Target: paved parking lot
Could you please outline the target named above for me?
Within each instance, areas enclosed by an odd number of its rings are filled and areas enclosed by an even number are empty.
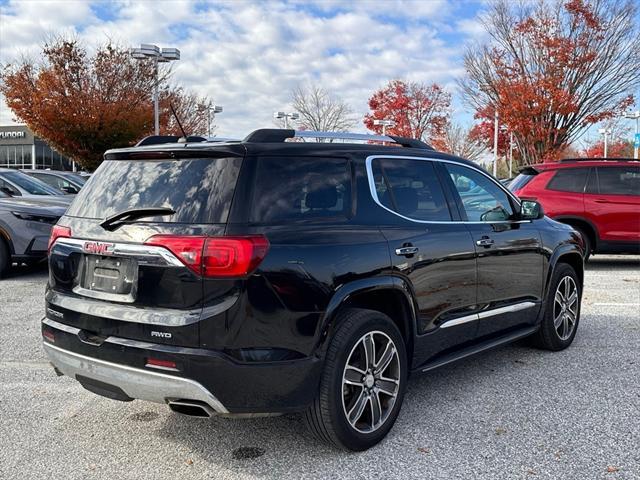
[[[542,479],[640,479],[640,257],[599,256],[588,265],[581,324],[573,347],[561,353],[542,352],[519,345],[505,347],[412,379],[398,421],[386,441],[367,452],[356,454],[339,453],[310,438],[297,416],[248,420],[194,419],[173,414],[164,406],[140,402],[121,403],[94,396],[68,377],[56,378],[40,346],[39,321],[43,314],[43,292],[47,274],[43,269],[17,271],[0,285],[0,479],[51,478],[154,478],[301,478]]]

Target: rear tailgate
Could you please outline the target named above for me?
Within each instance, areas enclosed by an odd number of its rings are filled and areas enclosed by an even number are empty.
[[[118,337],[184,346],[199,346],[199,328],[203,307],[203,281],[196,268],[188,265],[189,258],[162,246],[152,246],[154,235],[197,237],[223,235],[242,158],[230,156],[222,158],[141,160],[109,160],[104,162],[87,183],[57,227],[62,234],[51,247],[49,262],[50,274],[47,296],[47,316],[53,320],[82,329],[86,341],[99,343],[106,336],[114,335]],[[101,225],[104,219],[123,211],[144,208],[166,208],[176,212],[169,215],[131,219],[108,229]],[[223,299],[232,289],[232,281],[220,280],[219,294]]]

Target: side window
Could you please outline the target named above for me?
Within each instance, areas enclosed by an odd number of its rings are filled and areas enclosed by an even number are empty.
[[[559,169],[548,183],[546,188],[550,190],[581,193],[584,191],[585,183],[586,182],[589,170],[588,168],[568,168],[566,169]]]
[[[636,195],[640,195],[640,168],[632,166],[626,167],[598,167],[597,170],[599,186],[599,194],[605,194]]]
[[[380,203],[389,209],[411,219],[423,221],[451,221],[451,216],[443,192],[442,187],[438,179],[432,162],[419,160],[395,159],[375,159],[371,165],[378,199]]]
[[[0,178],[0,189],[3,189],[6,193],[11,195],[14,196],[21,196],[21,194],[19,190],[12,185]]]
[[[468,221],[483,222],[508,220],[513,214],[513,210],[507,194],[492,180],[479,172],[463,166],[452,164],[445,164],[455,187],[460,197],[461,202]]]
[[[351,171],[348,160],[339,158],[295,157],[297,158],[262,157],[257,159],[256,180],[251,220],[260,223],[294,219],[307,219],[349,217],[351,212]]]

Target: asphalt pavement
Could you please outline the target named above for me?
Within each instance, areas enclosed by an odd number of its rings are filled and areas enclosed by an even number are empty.
[[[564,352],[550,353],[518,344],[500,348],[411,379],[399,419],[386,440],[365,453],[343,453],[326,446],[309,435],[296,415],[257,419],[195,419],[172,413],[165,406],[142,402],[121,403],[90,394],[71,378],[55,376],[41,347],[39,322],[43,314],[43,295],[47,272],[41,268],[16,270],[0,284],[0,479],[204,479],[364,478],[407,479],[640,479],[640,257],[595,256],[587,267],[581,323],[574,344]]]

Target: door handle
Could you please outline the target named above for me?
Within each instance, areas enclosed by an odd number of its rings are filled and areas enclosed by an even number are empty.
[[[593,201],[596,203],[604,203],[602,204],[611,203],[608,200],[604,199],[597,199]]]
[[[487,248],[494,244],[494,240],[488,237],[482,237],[482,238],[476,241],[476,245],[485,247]]]
[[[414,246],[404,246],[406,247],[396,248],[395,250],[395,254],[399,256],[409,256],[415,254],[419,251],[419,248]]]

